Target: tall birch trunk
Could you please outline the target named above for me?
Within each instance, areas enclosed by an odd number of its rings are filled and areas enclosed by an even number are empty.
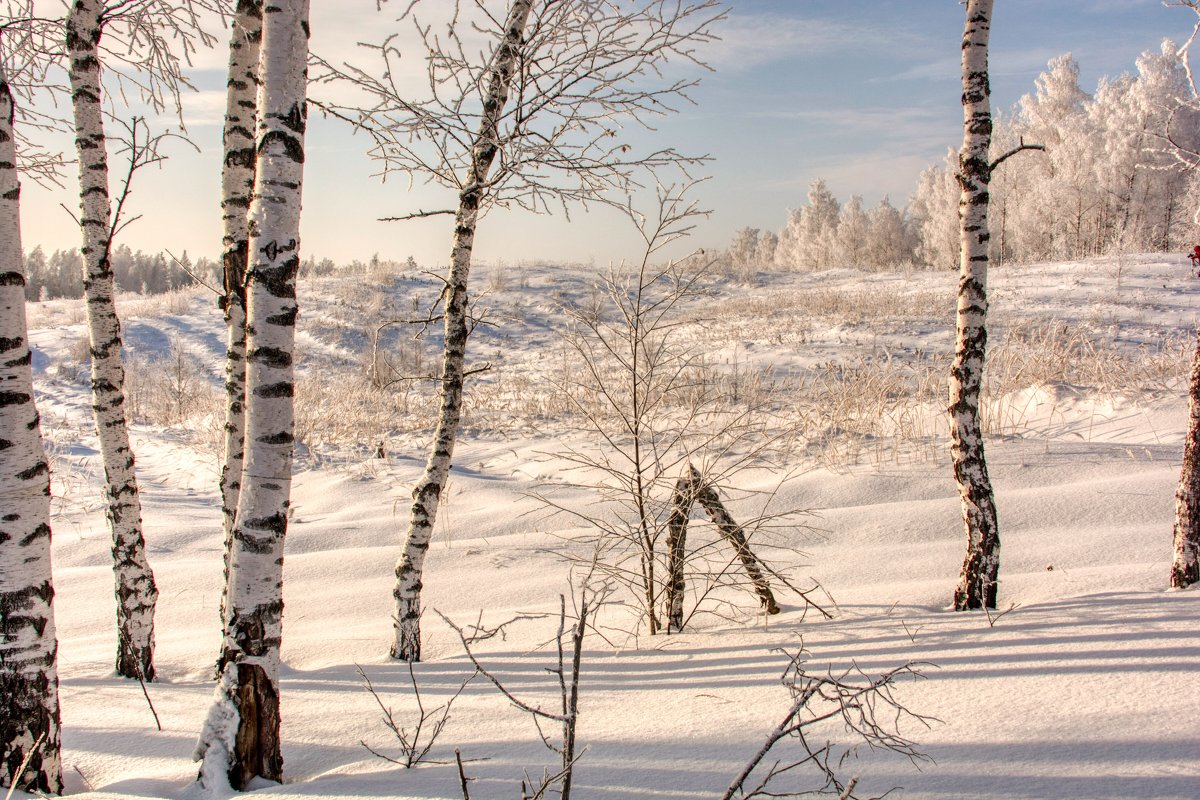
[[[45,457],[33,395],[31,357],[27,334],[19,211],[19,192],[13,127],[14,109],[12,93],[0,63],[0,495],[5,499],[0,525],[0,788],[13,786],[25,792],[61,793],[60,725],[51,557],[49,468]]]
[[[102,29],[100,0],[75,0],[66,21],[69,68],[80,179],[80,222],[83,236],[84,284],[90,341],[93,407],[107,487],[107,514],[112,531],[118,635],[117,673],[125,677],[153,680],[155,672],[153,662],[154,638],[153,621],[157,590],[146,555],[142,529],[141,506],[125,412],[121,330],[114,303],[114,279],[109,259],[111,229],[106,144],[101,105],[99,45]]]
[[[488,175],[498,150],[498,126],[507,98],[533,0],[511,0],[503,40],[492,59],[483,106],[482,118],[472,146],[472,166],[459,196],[449,274],[444,290],[444,355],[439,387],[439,411],[432,444],[424,471],[413,490],[413,502],[403,553],[396,566],[394,640],[390,653],[393,658],[419,662],[421,654],[420,629],[422,572],[442,492],[448,477],[462,411],[466,343],[469,333],[467,286],[478,214]]]
[[[227,329],[226,380],[226,413],[224,455],[220,482],[225,540],[225,589],[222,596],[221,620],[224,627],[233,532],[243,467],[245,420],[246,301],[245,278],[248,264],[249,230],[248,214],[254,187],[255,163],[255,134],[259,61],[262,31],[262,0],[238,0],[232,31],[227,88],[227,104],[223,133],[224,159],[222,171],[223,251],[223,293],[221,301]]]
[[[1192,365],[1189,384],[1189,419],[1180,480],[1176,495],[1176,516],[1173,541],[1173,558],[1170,573],[1170,586],[1178,588],[1185,588],[1200,582],[1200,384],[1200,330],[1197,334],[1197,346]]]
[[[299,264],[299,233],[306,119],[306,68],[308,49],[308,0],[267,0],[263,5],[256,176],[250,212],[249,267],[247,277],[246,430],[243,469],[232,537],[220,682],[195,754],[202,763],[198,780],[207,788],[216,790],[226,784],[241,791],[255,776],[281,782],[279,677],[282,612],[282,570],[294,448],[293,367],[294,328],[297,315],[296,280]]]
[[[962,503],[967,540],[967,551],[954,600],[956,610],[995,608],[996,602],[1000,544],[994,496],[986,465],[979,407],[986,351],[987,277],[989,239],[988,214],[990,171],[989,157],[992,129],[988,64],[988,53],[992,0],[968,0],[962,51],[964,134],[958,178],[962,190],[960,202],[960,277],[957,308],[957,344],[949,381],[949,412],[951,420],[952,461]]]

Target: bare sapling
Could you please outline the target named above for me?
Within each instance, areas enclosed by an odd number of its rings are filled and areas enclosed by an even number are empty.
[[[626,588],[646,633],[678,632],[698,608],[721,614],[738,613],[736,594],[727,590],[749,584],[763,609],[772,614],[780,610],[766,576],[792,588],[790,583],[753,551],[751,541],[794,522],[795,512],[771,511],[772,493],[744,493],[740,500],[753,500],[754,511],[738,523],[717,494],[716,486],[731,487],[739,473],[765,469],[785,481],[789,429],[758,403],[730,401],[728,383],[710,379],[703,369],[705,354],[689,337],[688,303],[704,295],[707,261],[688,258],[658,262],[667,247],[683,241],[702,212],[685,198],[687,187],[660,188],[657,214],[643,217],[629,209],[645,244],[639,261],[613,269],[600,283],[602,302],[561,309],[569,325],[562,336],[574,363],[553,383],[585,443],[564,445],[554,454],[575,467],[569,486],[598,495],[602,503],[579,508],[562,504],[548,491],[535,495],[551,513],[565,513],[593,532],[585,539],[599,555],[596,569],[615,585]],[[695,504],[704,509],[720,537],[688,545],[688,517]],[[692,610],[684,610],[689,581],[694,585]]]
[[[398,722],[392,708],[386,704],[365,672],[359,665],[355,669],[381,711],[383,724],[394,738],[399,751],[399,758],[394,758],[380,752],[363,741],[359,743],[373,755],[385,761],[410,769],[424,763],[449,763],[430,761],[428,757],[450,718],[450,713],[454,702],[478,673],[474,672],[463,681],[458,688],[444,703],[432,708],[427,708],[422,697],[412,662],[407,662],[408,676],[417,713],[411,729]],[[461,756],[458,763],[461,769]]]
[[[848,755],[859,745],[900,754],[915,764],[931,760],[899,728],[907,721],[927,727],[935,720],[910,710],[896,695],[897,684],[906,678],[922,678],[921,665],[909,663],[878,675],[868,675],[855,665],[839,672],[810,673],[803,645],[795,654],[787,654],[789,661],[781,679],[792,699],[788,710],[730,784],[720,800],[819,795],[833,795],[842,800],[852,799],[860,777],[844,775],[841,771]],[[795,743],[798,753],[794,756],[780,756],[775,749],[787,740]],[[836,745],[829,732],[838,730],[854,744]],[[817,776],[815,781],[796,777],[800,773]],[[787,789],[782,784],[789,780],[800,784]]]
[[[465,652],[478,674],[482,676],[514,706],[530,716],[545,747],[557,755],[560,763],[553,769],[546,769],[541,777],[535,780],[526,775],[521,784],[520,800],[543,800],[552,790],[562,800],[570,800],[574,767],[583,750],[577,746],[577,725],[579,710],[579,684],[585,634],[598,607],[604,604],[608,592],[607,587],[594,591],[585,582],[577,597],[573,597],[575,616],[569,627],[565,596],[561,596],[557,632],[555,636],[556,664],[545,670],[556,678],[560,708],[552,710],[520,698],[508,689],[501,678],[482,663],[472,649],[475,637],[443,615],[438,614],[458,635]],[[542,728],[543,723],[557,724],[560,729],[558,739],[552,739]],[[464,800],[467,800],[466,777],[462,773],[460,763]],[[495,635],[495,629],[483,635]]]

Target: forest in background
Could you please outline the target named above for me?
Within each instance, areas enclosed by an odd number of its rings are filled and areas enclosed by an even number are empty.
[[[1080,86],[1080,65],[1069,52],[1051,61],[1034,86],[1009,113],[996,115],[992,151],[998,156],[1024,143],[1046,147],[996,171],[991,187],[993,264],[1022,263],[1138,252],[1170,252],[1190,249],[1200,232],[1191,210],[1200,202],[1200,181],[1192,168],[1177,157],[1160,131],[1169,130],[1177,145],[1200,150],[1200,138],[1190,110],[1187,72],[1176,44],[1169,40],[1138,58],[1135,72],[1101,80],[1091,93]],[[958,215],[957,152],[950,148],[943,163],[931,165],[922,173],[906,205],[897,206],[887,196],[870,208],[858,194],[841,203],[822,178],[812,182],[804,205],[787,210],[785,225],[777,231],[748,227],[739,229],[716,265],[741,275],[760,270],[810,271],[846,266],[879,271],[900,268],[956,269],[958,264]],[[221,283],[221,265],[204,255],[192,261],[186,253],[146,253],[118,243],[111,254],[116,283],[123,290],[153,295],[200,283],[216,286]],[[82,261],[77,248],[57,249],[48,254],[39,245],[25,254],[27,300],[80,297]],[[343,264],[309,255],[302,262],[301,275],[332,275],[336,270],[373,271],[388,259]]]
[[[997,169],[990,184],[992,233],[990,259],[994,263],[1025,263],[1129,253],[1189,250],[1200,230],[1192,213],[1200,199],[1200,180],[1192,167],[1176,156],[1177,146],[1189,152],[1200,149],[1186,66],[1176,43],[1166,40],[1157,51],[1146,51],[1137,61],[1136,72],[1102,79],[1091,94],[1080,86],[1080,66],[1070,53],[1051,60],[1034,87],[1008,114],[996,114],[991,148],[994,159],[1024,144],[1045,147]],[[898,209],[887,197],[870,209],[857,194],[842,204],[821,178],[812,182],[805,205],[788,210],[785,224],[778,232],[747,227],[737,231],[726,256],[734,270],[793,269],[807,271],[849,266],[877,270],[905,267],[956,269],[959,261],[959,215],[958,153],[951,148],[943,163],[929,166],[920,176],[907,205]]]

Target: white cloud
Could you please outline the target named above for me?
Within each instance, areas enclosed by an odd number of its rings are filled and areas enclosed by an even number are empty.
[[[733,11],[719,30],[720,40],[704,53],[711,65],[722,70],[748,69],[787,59],[887,46],[891,51],[916,49],[920,44],[922,37],[891,27],[871,27],[855,22],[777,13],[740,13]]]

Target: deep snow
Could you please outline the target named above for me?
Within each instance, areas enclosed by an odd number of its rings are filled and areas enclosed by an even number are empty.
[[[778,501],[814,512],[786,543],[803,551],[801,577],[819,582],[837,604],[829,622],[784,593],[779,617],[704,618],[695,631],[667,638],[617,634],[588,640],[584,659],[576,798],[717,797],[788,706],[778,675],[802,640],[815,671],[856,665],[872,675],[910,661],[925,662],[924,679],[899,686],[902,703],[939,721],[902,728],[934,761],[919,768],[890,754],[862,750],[846,768],[865,797],[897,787],[895,798],[1200,798],[1200,593],[1165,591],[1186,408],[1184,378],[1200,287],[1179,260],[1142,256],[1118,265],[1106,260],[993,270],[994,342],[1008,329],[1057,321],[1091,339],[1134,350],[1189,343],[1172,376],[1131,388],[1063,379],[1017,384],[996,403],[998,425],[987,444],[1001,519],[1001,617],[947,610],[963,553],[961,522],[936,404],[894,402],[925,422],[907,427],[920,441],[863,435],[854,447],[839,446],[836,432],[810,442]],[[212,695],[221,575],[221,540],[212,415],[170,427],[133,428],[152,565],[160,588],[157,623],[159,681],[147,687],[164,729],[159,733],[138,684],[115,678],[112,580],[88,399],[72,346],[83,326],[63,300],[33,306],[36,382],[55,472],[54,554],[67,793],[86,798],[197,797],[191,753]],[[385,659],[391,630],[393,568],[407,516],[407,487],[423,464],[424,420],[398,412],[378,421],[388,458],[373,459],[370,436],[347,442],[315,431],[299,454],[285,568],[283,712],[286,784],[256,789],[269,797],[458,798],[453,750],[461,749],[476,799],[517,797],[519,780],[554,763],[529,719],[478,678],[460,696],[429,764],[407,772],[371,756],[360,743],[390,748],[378,710],[355,670],[359,664],[401,719],[412,708],[406,669]],[[541,376],[565,365],[554,330],[553,302],[592,294],[589,271],[528,267],[484,280],[497,327],[480,329],[473,352],[494,362],[459,448],[451,489],[427,563],[425,605],[461,622],[554,612],[571,579],[561,554],[581,532],[565,518],[540,515],[527,493],[556,475],[555,449],[577,439],[542,398]],[[755,286],[720,281],[718,296],[693,306],[693,336],[719,369],[761,371],[796,381],[825,364],[881,354],[912,365],[951,346],[953,274],[872,275],[841,270],[817,275],[763,275]],[[339,388],[358,375],[372,310],[412,309],[434,284],[416,274],[392,283],[389,295],[364,293],[364,276],[301,282],[303,379]],[[204,365],[210,392],[221,367],[220,317],[208,298],[197,294],[143,310],[125,326],[135,357],[164,352],[172,339]],[[507,637],[477,644],[478,656],[522,696],[553,704],[553,617],[517,623]],[[427,661],[415,668],[423,696],[436,705],[471,672],[453,632],[426,614]],[[911,298],[909,313],[890,317],[819,310],[823,292],[833,301],[876,294]],[[419,347],[435,353],[440,340],[433,331]]]

